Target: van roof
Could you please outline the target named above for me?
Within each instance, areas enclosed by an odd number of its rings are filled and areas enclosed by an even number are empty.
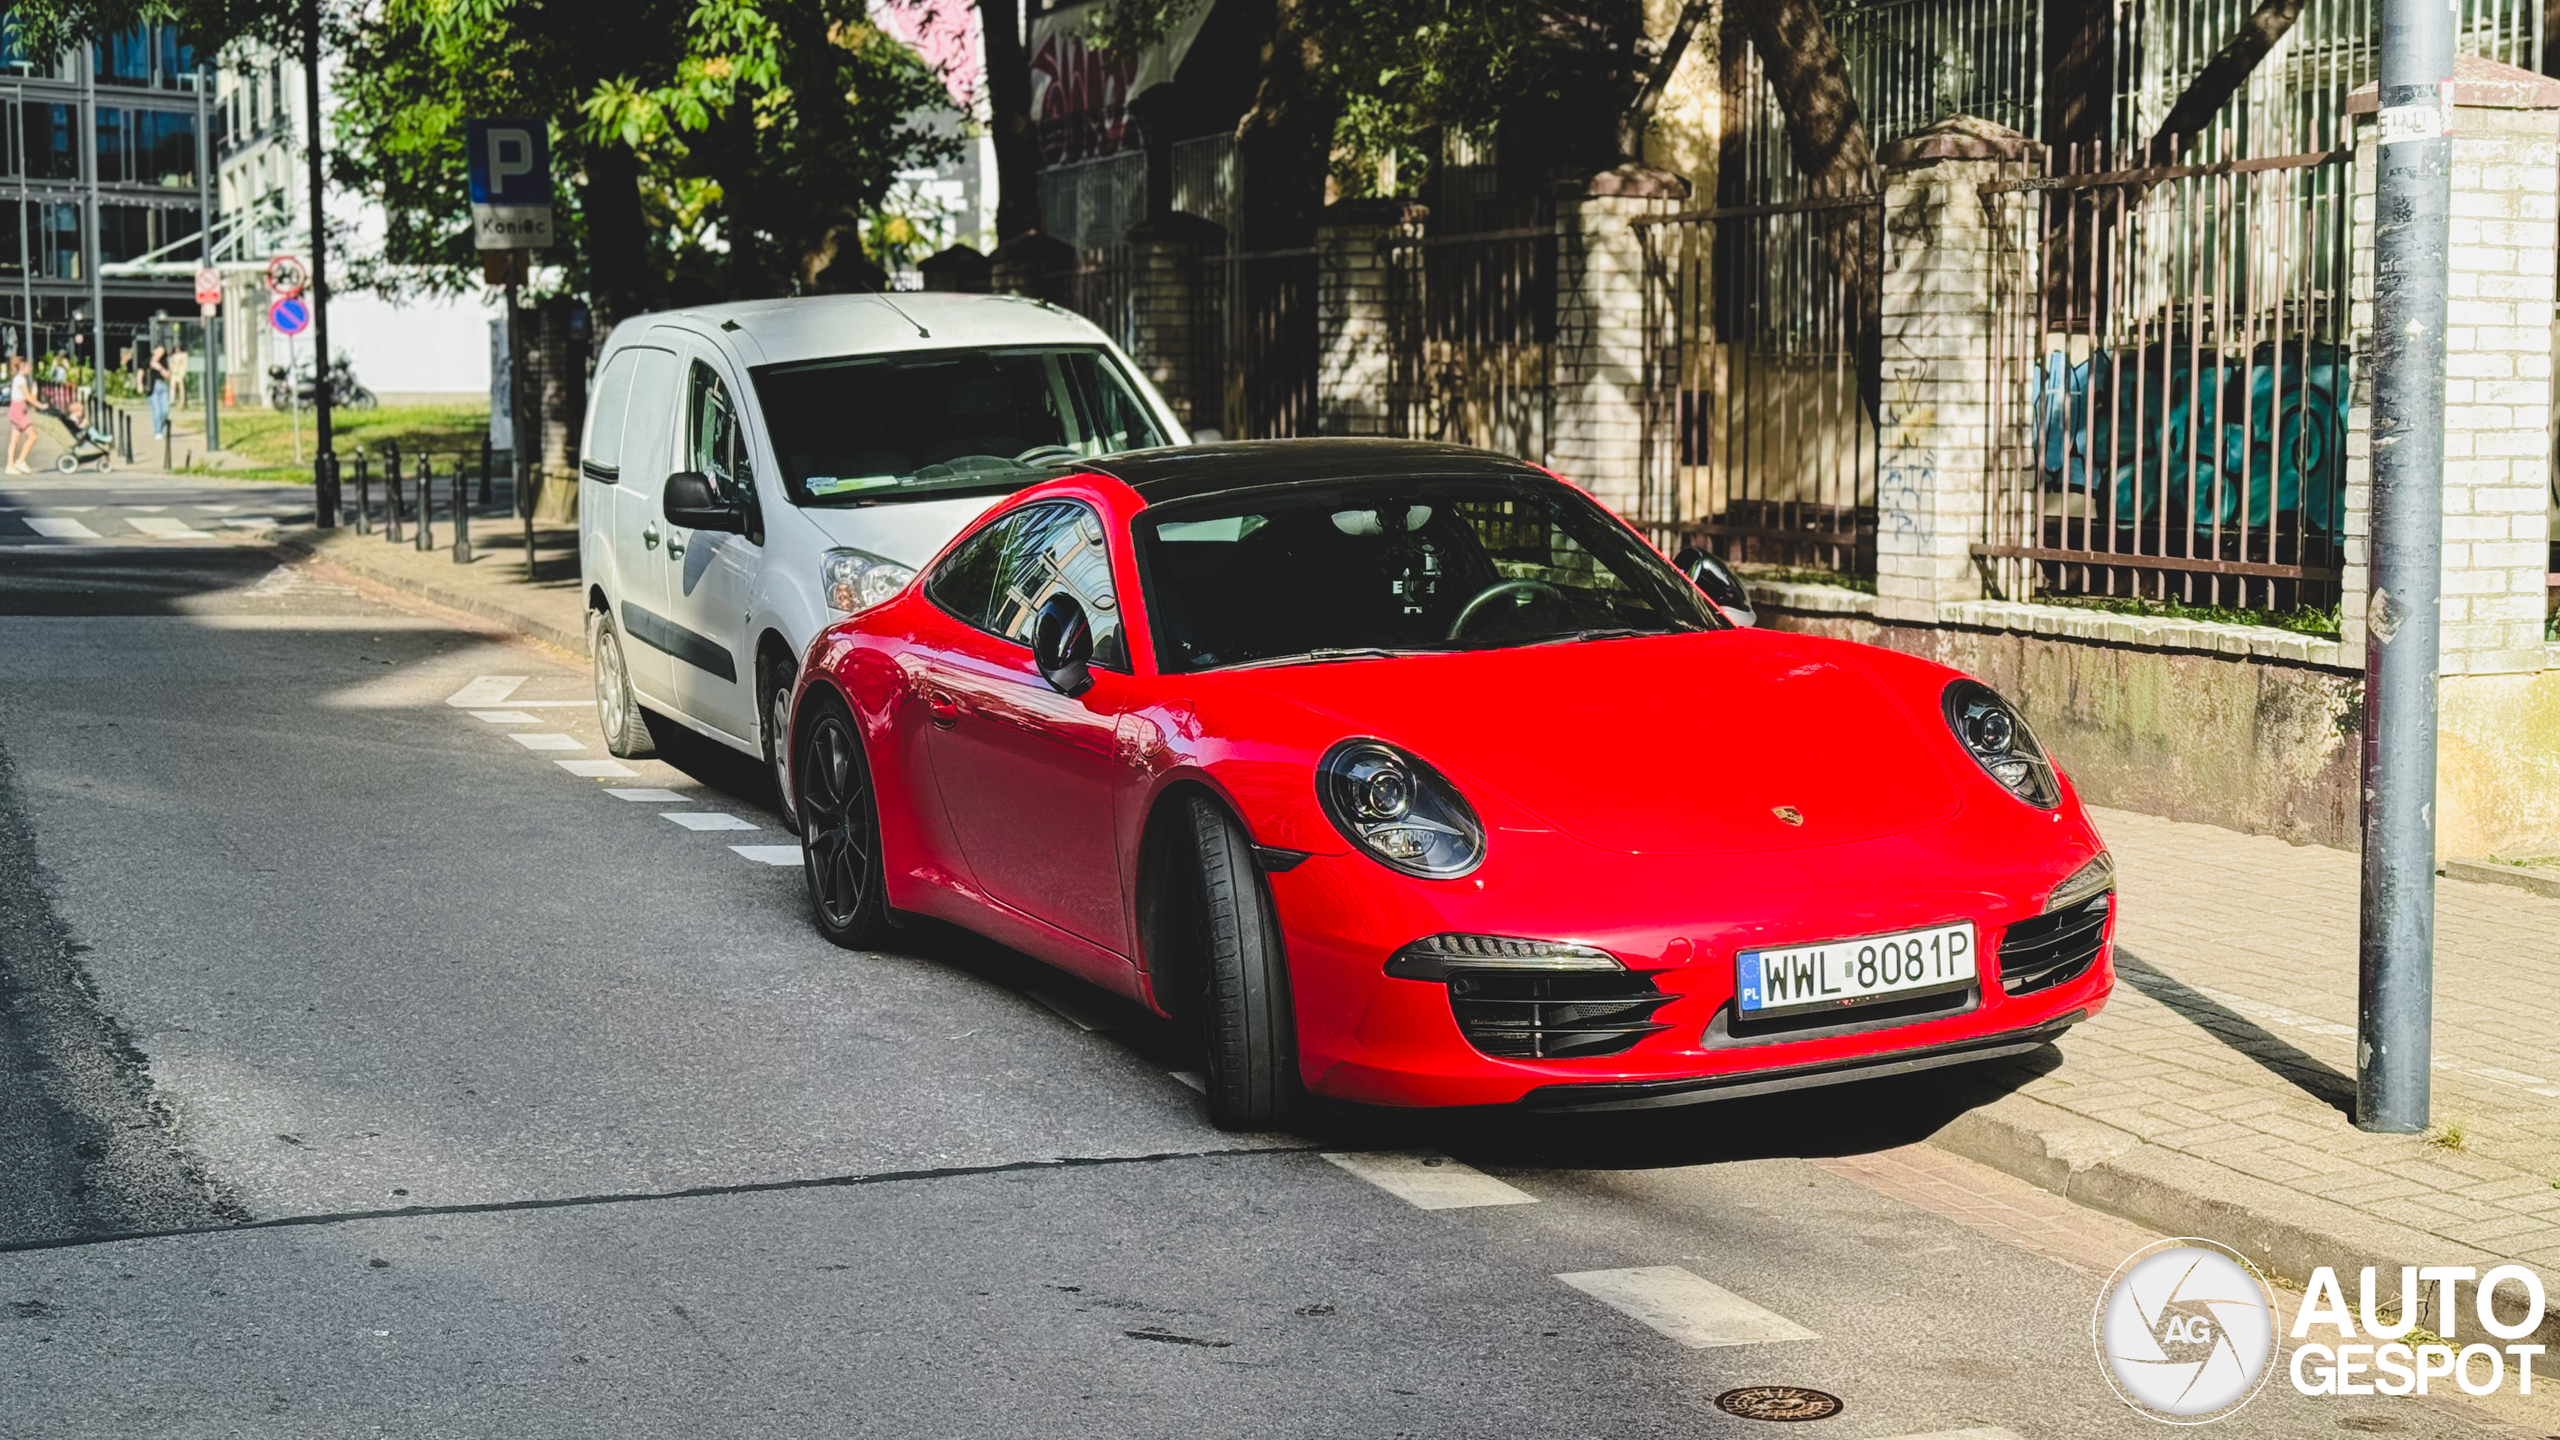
[[[844,355],[1024,343],[1100,343],[1108,339],[1097,327],[1073,313],[1022,296],[920,292],[887,296],[871,294],[817,296],[734,302],[637,316],[616,330],[637,337],[656,324],[673,322],[732,343],[747,364],[783,363]]]

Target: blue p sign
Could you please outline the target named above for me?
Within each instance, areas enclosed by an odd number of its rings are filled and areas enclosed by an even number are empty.
[[[541,121],[498,119],[467,120],[465,130],[471,207],[476,247],[483,250],[538,249],[552,244],[551,183],[548,170],[547,129]]]

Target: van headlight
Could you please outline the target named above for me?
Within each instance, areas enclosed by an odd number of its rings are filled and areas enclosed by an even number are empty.
[[[845,614],[859,613],[890,598],[915,577],[914,568],[859,550],[846,548],[827,551],[820,561],[820,589],[829,607]]]
[[[1429,765],[1393,746],[1374,739],[1352,739],[1336,744],[1323,758],[1317,778],[1320,801],[1329,819],[1345,838],[1388,867],[1422,878],[1454,878],[1470,871],[1484,858],[1484,829],[1455,787]]]

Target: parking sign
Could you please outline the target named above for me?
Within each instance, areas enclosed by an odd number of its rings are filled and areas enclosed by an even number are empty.
[[[538,249],[552,244],[551,184],[548,166],[547,129],[540,120],[472,119],[465,126],[470,197],[476,247],[483,250]]]

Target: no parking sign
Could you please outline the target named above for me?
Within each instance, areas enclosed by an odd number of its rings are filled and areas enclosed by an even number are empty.
[[[288,296],[277,300],[270,306],[269,317],[271,325],[278,333],[289,337],[297,336],[310,326],[311,320],[309,303],[298,296]]]

